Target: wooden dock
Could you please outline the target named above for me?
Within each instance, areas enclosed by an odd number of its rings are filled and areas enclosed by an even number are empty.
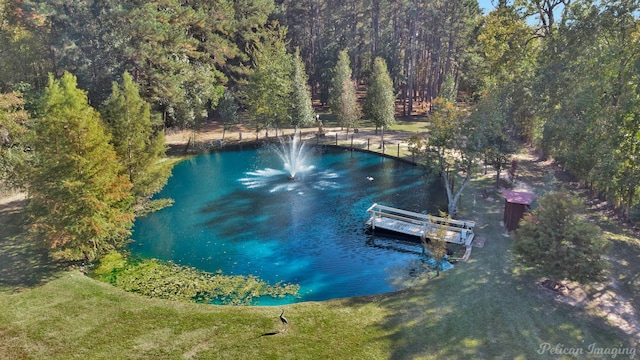
[[[409,235],[428,238],[435,236],[439,233],[444,234],[444,240],[448,242],[463,245],[469,249],[474,238],[473,228],[475,227],[475,222],[471,221],[457,220],[422,214],[377,204],[373,204],[366,212],[371,216],[365,223],[373,229],[378,228]]]

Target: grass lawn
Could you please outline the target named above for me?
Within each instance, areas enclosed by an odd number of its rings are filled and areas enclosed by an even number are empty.
[[[476,178],[465,193],[461,205],[461,217],[477,221],[476,234],[485,240],[485,247],[473,249],[470,260],[421,285],[400,292],[364,297],[295,304],[284,307],[290,324],[284,333],[278,318],[280,307],[239,307],[204,305],[150,299],[128,293],[91,279],[76,270],[60,270],[49,264],[41,252],[23,239],[19,207],[9,204],[0,209],[0,359],[80,358],[85,359],[381,359],[548,359],[562,356],[538,353],[542,344],[583,350],[582,358],[602,358],[587,354],[590,343],[605,348],[631,347],[631,337],[607,322],[596,312],[570,306],[554,300],[554,295],[536,285],[537,278],[513,266],[510,261],[511,239],[503,235],[501,197],[485,200],[473,195],[491,186],[493,178],[489,175]],[[637,266],[638,240],[611,227],[606,234],[617,248],[624,248],[612,271],[630,297],[637,292]],[[544,174],[528,171],[523,163],[523,173],[532,183],[543,182]]]

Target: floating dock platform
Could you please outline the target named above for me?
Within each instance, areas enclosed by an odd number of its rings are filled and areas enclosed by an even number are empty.
[[[475,235],[473,229],[475,226],[475,222],[471,221],[458,220],[450,219],[408,211],[374,203],[366,212],[371,216],[365,223],[374,230],[378,228],[390,231],[418,237],[431,238],[435,236],[443,236],[437,234],[444,234],[444,240],[447,242],[466,246],[469,252]]]

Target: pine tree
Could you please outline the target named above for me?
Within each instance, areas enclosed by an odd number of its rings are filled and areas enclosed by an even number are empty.
[[[395,99],[392,82],[388,72],[386,63],[383,59],[379,57],[375,59],[371,75],[367,84],[367,89],[364,107],[365,114],[372,120],[377,127],[381,128],[381,147],[384,143],[384,128],[393,125],[395,121],[394,113]]]
[[[357,104],[357,100],[355,84],[351,78],[351,71],[349,58],[346,49],[339,53],[338,61],[333,70],[332,86],[329,103],[332,112],[337,116],[339,124],[343,127],[347,127],[347,131],[351,127],[357,126],[357,122],[361,114]]]
[[[308,79],[303,62],[298,52],[297,51],[293,59],[292,88],[292,101],[291,116],[292,124],[297,128],[303,126],[310,126],[315,121],[314,116],[314,109],[313,111],[311,96],[308,89]]]
[[[351,80],[351,72],[349,56],[346,50],[342,50],[338,55],[338,59],[336,65],[332,70],[331,87],[331,92],[329,98],[329,105],[333,114],[337,115],[341,111],[342,95],[343,89],[346,82]]]
[[[347,134],[350,130],[348,129],[357,127],[358,121],[362,115],[357,103],[357,97],[355,83],[350,79],[346,79],[343,83],[342,88],[340,106],[340,110],[337,114],[338,120],[341,125],[347,128]]]
[[[163,187],[170,174],[168,166],[162,164],[158,161],[165,156],[164,132],[154,130],[150,114],[150,105],[141,98],[138,89],[131,76],[125,72],[123,76],[123,81],[120,87],[117,83],[113,84],[112,92],[102,111],[104,120],[112,134],[111,141],[128,176],[130,181],[133,185],[133,193],[138,200],[145,200]]]
[[[229,22],[234,16],[229,6],[214,8],[212,2],[197,2],[197,4],[174,0],[153,0],[130,4],[130,9],[124,15],[126,25],[118,29],[126,35],[122,41],[125,67],[135,76],[136,82],[140,84],[144,98],[163,114],[165,125],[192,128],[197,128],[206,119],[211,106],[216,105],[224,90],[223,84],[227,78],[218,67],[224,67],[228,57],[238,55],[236,46],[225,39],[234,26]],[[220,34],[212,33],[213,29],[219,29]]]
[[[28,193],[30,200],[28,211],[33,234],[44,241],[51,247],[54,258],[72,261],[93,260],[106,252],[121,248],[130,234],[133,219],[131,185],[120,164],[107,132],[100,119],[99,113],[89,106],[86,93],[77,88],[77,80],[73,75],[66,73],[57,81],[51,75],[42,100],[42,117],[35,124],[29,136],[34,155],[28,171]]]
[[[286,30],[274,23],[262,30],[260,41],[255,43],[250,52],[253,60],[253,68],[243,89],[244,102],[248,105],[249,114],[253,117],[256,130],[256,133],[262,129],[266,130],[266,136],[268,136],[268,128],[273,127],[277,128],[282,125],[290,124],[291,78],[291,56],[286,51],[286,44],[285,40]]]

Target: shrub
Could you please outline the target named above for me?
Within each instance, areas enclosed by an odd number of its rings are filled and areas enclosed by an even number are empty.
[[[608,243],[603,239],[600,228],[596,225],[585,220],[579,214],[583,205],[580,200],[566,194],[552,193],[541,197],[539,201],[539,207],[521,221],[520,226],[515,232],[513,249],[516,260],[525,265],[533,268],[542,274],[557,279],[567,279],[585,282],[602,280],[608,265],[603,255],[607,253]]]

